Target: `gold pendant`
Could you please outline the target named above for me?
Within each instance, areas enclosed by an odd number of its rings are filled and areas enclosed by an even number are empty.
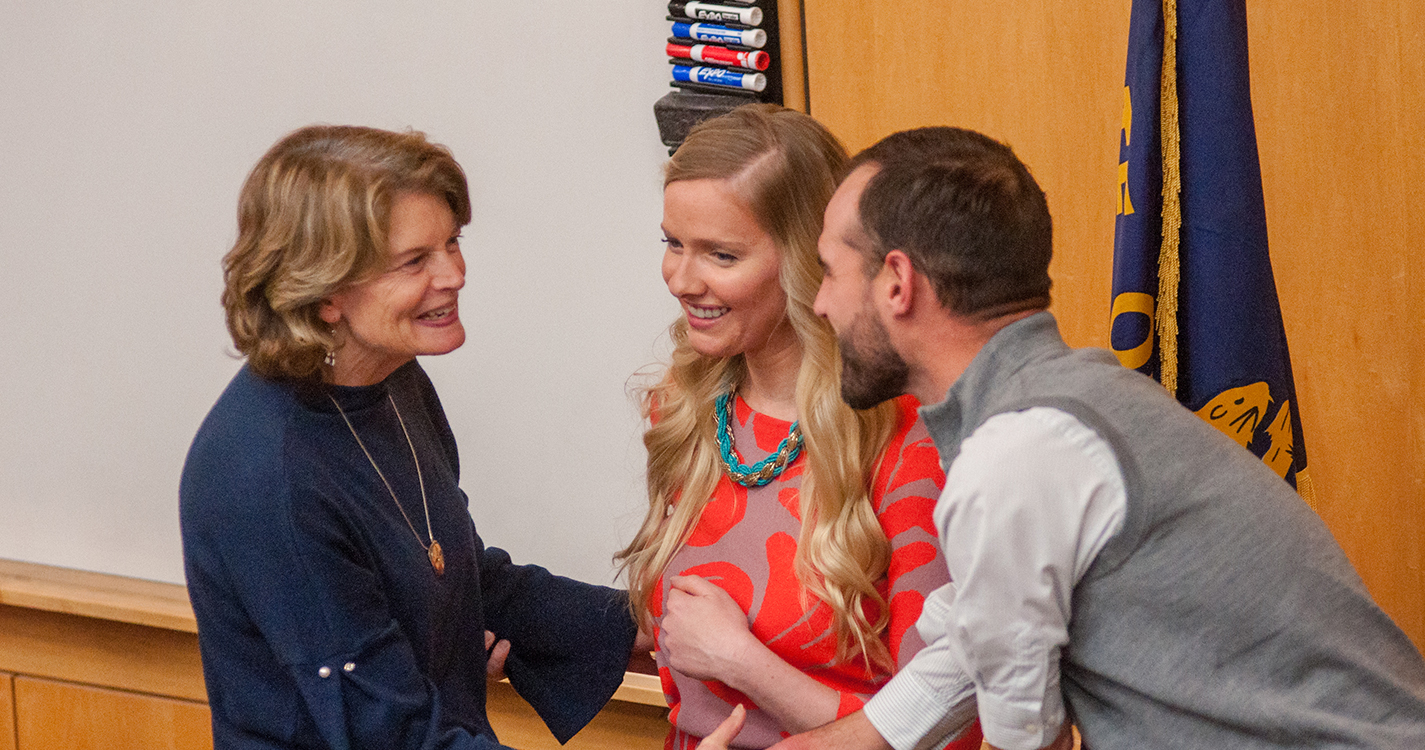
[[[445,568],[445,561],[441,547],[438,542],[432,540],[428,548],[428,557],[437,576],[443,575]]]

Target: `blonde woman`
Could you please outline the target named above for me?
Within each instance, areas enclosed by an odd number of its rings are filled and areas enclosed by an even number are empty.
[[[748,715],[730,747],[759,748],[853,712],[923,645],[913,626],[927,593],[948,581],[930,515],[944,478],[936,453],[909,397],[858,413],[840,400],[837,342],[831,328],[811,311],[821,275],[816,249],[824,210],[845,165],[846,152],[831,134],[809,116],[769,105],[747,105],[694,128],[665,171],[663,277],[685,312],[670,328],[675,347],[669,368],[646,393],[649,511],[640,531],[622,555],[634,613],[655,636],[660,676],[671,708],[668,748],[693,748],[742,704]],[[950,744],[977,749],[979,728],[971,727]]]

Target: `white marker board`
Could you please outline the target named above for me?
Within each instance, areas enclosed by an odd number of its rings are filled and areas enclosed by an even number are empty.
[[[464,486],[482,537],[521,560],[594,583],[612,581],[611,555],[635,532],[644,506],[640,425],[627,391],[630,377],[666,353],[665,327],[678,313],[659,276],[660,167],[668,152],[659,142],[651,107],[668,89],[661,44],[668,33],[660,1],[425,2],[156,0],[108,3],[57,0],[0,6],[0,557],[175,582],[183,581],[176,490],[184,454],[200,421],[238,366],[222,321],[220,260],[235,238],[235,200],[246,173],[272,143],[294,128],[317,122],[422,130],[451,149],[469,174],[475,216],[464,236],[469,280],[461,298],[468,343],[454,354],[424,359],[460,442]]]

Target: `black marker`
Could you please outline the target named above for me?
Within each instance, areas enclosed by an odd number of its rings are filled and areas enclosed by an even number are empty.
[[[757,7],[735,7],[698,1],[686,2],[676,0],[668,5],[669,14],[675,17],[685,17],[690,19],[721,23],[736,23],[753,26],[760,25],[763,19],[763,11]]]

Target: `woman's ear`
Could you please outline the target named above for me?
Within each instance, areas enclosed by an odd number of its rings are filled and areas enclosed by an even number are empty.
[[[342,318],[342,313],[338,303],[331,298],[325,298],[319,304],[319,315],[323,321],[330,325],[336,325]]]

